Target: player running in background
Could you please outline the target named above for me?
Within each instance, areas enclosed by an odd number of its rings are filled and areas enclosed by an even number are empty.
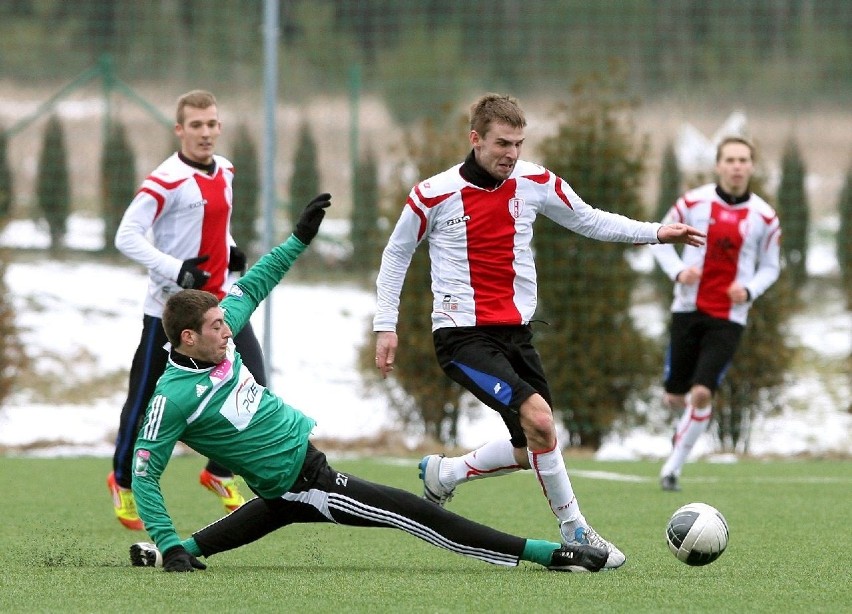
[[[522,539],[475,523],[435,506],[410,492],[370,482],[333,469],[308,439],[316,422],[258,383],[232,342],[232,334],[242,328],[316,234],[331,200],[325,193],[309,203],[288,240],[260,259],[230,290],[221,302],[209,292],[187,289],[170,296],[163,312],[163,324],[171,344],[168,366],[157,386],[135,449],[133,489],[141,519],[154,542],[131,545],[131,562],[139,567],[161,564],[166,571],[181,572],[207,568],[199,559],[244,545],[291,523],[315,522],[400,529],[436,546],[493,564],[515,566],[522,560],[532,561],[558,571],[599,571],[606,560],[607,551],[591,546]],[[222,519],[180,541],[166,508],[159,483],[177,441],[237,471],[257,496]]]
[[[700,245],[703,234],[685,224],[643,223],[587,205],[563,179],[539,165],[520,159],[527,119],[515,98],[488,93],[471,106],[469,139],[472,150],[463,162],[413,187],[383,254],[377,281],[377,306],[373,328],[377,333],[375,364],[385,378],[393,368],[398,342],[396,330],[401,289],[414,252],[423,239],[429,242],[433,290],[432,329],[437,358],[445,373],[499,413],[508,428],[509,438],[492,441],[464,455],[450,459],[437,454],[425,456],[419,464],[426,498],[441,505],[450,499],[456,486],[469,480],[502,475],[531,467],[558,522],[563,543],[590,543],[608,549],[607,568],[617,568],[625,562],[623,553],[593,530],[584,518],[567,472],[551,408],[551,396],[539,356],[533,344],[531,325],[537,301],[536,274],[531,244],[534,220],[540,213],[568,229],[594,239],[638,244],[672,242]]]
[[[661,269],[675,282],[669,345],[665,368],[665,403],[671,410],[682,414],[673,438],[673,450],[659,473],[662,490],[680,491],[679,478],[687,456],[702,433],[706,431],[711,417],[713,396],[733,358],[746,323],[750,305],[777,280],[780,272],[780,223],[775,211],[762,199],[748,190],[754,170],[754,148],[748,141],[739,137],[727,137],[717,147],[716,165],[717,183],[705,185],[685,193],[668,212],[662,223],[682,222],[693,225],[707,234],[706,246],[686,246],[680,256],[672,245],[651,246],[652,252]]]
[[[164,347],[167,341],[161,320],[163,307],[169,296],[183,288],[200,288],[222,298],[230,284],[229,275],[244,272],[247,257],[236,245],[230,233],[234,169],[228,160],[214,153],[221,126],[215,97],[208,91],[194,90],[181,96],[177,101],[175,132],[180,142],[180,149],[161,164],[146,178],[124,214],[115,237],[115,245],[124,255],[147,268],[149,273],[148,291],[145,298],[142,335],[131,365],[127,398],[122,408],[113,459],[113,469],[107,480],[117,518],[127,528],[140,531],[143,527],[136,510],[131,488],[131,472],[133,448],[149,400],[159,377],[164,371],[168,354]],[[199,474],[200,483],[219,497],[226,510],[232,511],[244,502],[230,469],[211,460]],[[265,384],[265,373],[261,348],[249,323],[234,340],[260,383]]]

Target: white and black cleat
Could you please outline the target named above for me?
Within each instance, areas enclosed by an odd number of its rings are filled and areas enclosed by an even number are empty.
[[[163,563],[162,556],[155,544],[144,542],[141,542],[131,545],[129,551],[132,566],[157,567],[162,567]]]
[[[608,550],[589,545],[567,544],[554,551],[547,569],[554,571],[577,572],[596,572],[602,569],[607,562]]]

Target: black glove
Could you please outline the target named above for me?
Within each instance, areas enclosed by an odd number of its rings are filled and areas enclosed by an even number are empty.
[[[178,285],[186,289],[198,289],[202,287],[210,277],[210,273],[199,268],[199,264],[205,262],[209,259],[209,255],[197,257],[185,260],[182,265],[177,278]]]
[[[167,572],[192,572],[196,569],[203,570],[208,567],[195,557],[188,553],[183,546],[178,545],[170,548],[163,553],[163,569]]]
[[[325,215],[325,209],[331,205],[330,201],[331,195],[326,192],[317,196],[306,206],[297,223],[293,233],[303,244],[308,245],[317,234],[320,225]]]
[[[234,272],[245,273],[247,268],[247,256],[240,248],[235,245],[230,247],[229,261],[228,264],[228,270]]]

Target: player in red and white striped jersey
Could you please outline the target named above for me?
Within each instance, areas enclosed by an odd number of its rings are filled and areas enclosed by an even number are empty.
[[[673,450],[661,470],[660,481],[663,490],[678,491],[683,464],[701,434],[706,431],[712,414],[712,398],[735,354],[752,303],[776,281],[780,272],[780,222],[775,212],[763,199],[749,191],[749,183],[754,171],[754,149],[747,139],[729,136],[718,145],[716,167],[717,183],[705,185],[685,193],[669,210],[663,222],[686,222],[707,233],[706,246],[686,246],[680,256],[673,246],[653,246],[652,251],[662,270],[675,282],[672,306],[671,339],[666,361],[665,402],[674,411],[683,413],[673,438]]]
[[[232,207],[234,168],[228,160],[214,153],[221,126],[215,97],[209,92],[196,90],[180,96],[177,106],[175,132],[180,142],[180,150],[161,163],[143,182],[124,214],[115,237],[115,245],[124,255],[149,269],[149,285],[145,299],[142,335],[131,366],[128,395],[122,408],[113,461],[113,470],[107,477],[117,519],[129,529],[142,530],[131,490],[133,449],[148,403],[158,379],[164,371],[168,355],[164,347],[168,342],[160,320],[168,297],[184,288],[203,289],[222,299],[230,286],[229,276],[246,270],[246,259],[229,232]],[[201,484],[218,495],[227,510],[235,509],[244,502],[230,469],[210,461],[199,477]],[[235,338],[235,343],[261,384],[265,385],[265,371],[260,346],[249,323]]]
[[[608,568],[620,567],[626,557],[589,527],[578,506],[557,440],[550,393],[529,325],[535,311],[537,298],[535,265],[531,245],[534,219],[540,214],[571,230],[594,239],[640,244],[672,241],[700,246],[703,234],[682,222],[668,225],[641,222],[588,206],[563,179],[541,166],[519,159],[527,120],[515,98],[488,93],[472,105],[469,138],[472,150],[464,162],[414,186],[383,254],[377,282],[378,298],[373,330],[377,332],[376,365],[384,377],[393,369],[398,341],[396,333],[400,293],[414,250],[424,239],[429,241],[433,295],[432,326],[437,356],[445,372],[502,416],[511,437],[494,441],[456,459],[434,454],[424,458],[420,465],[425,497],[443,505],[461,482],[532,468],[559,523],[563,542],[591,543],[609,550]]]

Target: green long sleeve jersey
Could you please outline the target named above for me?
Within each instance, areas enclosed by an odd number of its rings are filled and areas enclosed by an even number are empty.
[[[188,368],[170,359],[150,401],[143,426],[135,446],[132,488],[138,512],[146,530],[161,552],[181,543],[165,505],[160,486],[160,479],[177,442],[181,441],[204,456],[215,460],[240,475],[254,492],[265,498],[279,497],[292,487],[303,463],[314,421],[259,384],[243,363],[231,339],[225,360],[209,368]],[[282,278],[306,246],[292,236],[260,259],[231,289],[220,303],[226,322],[235,335],[248,321],[251,315]]]

